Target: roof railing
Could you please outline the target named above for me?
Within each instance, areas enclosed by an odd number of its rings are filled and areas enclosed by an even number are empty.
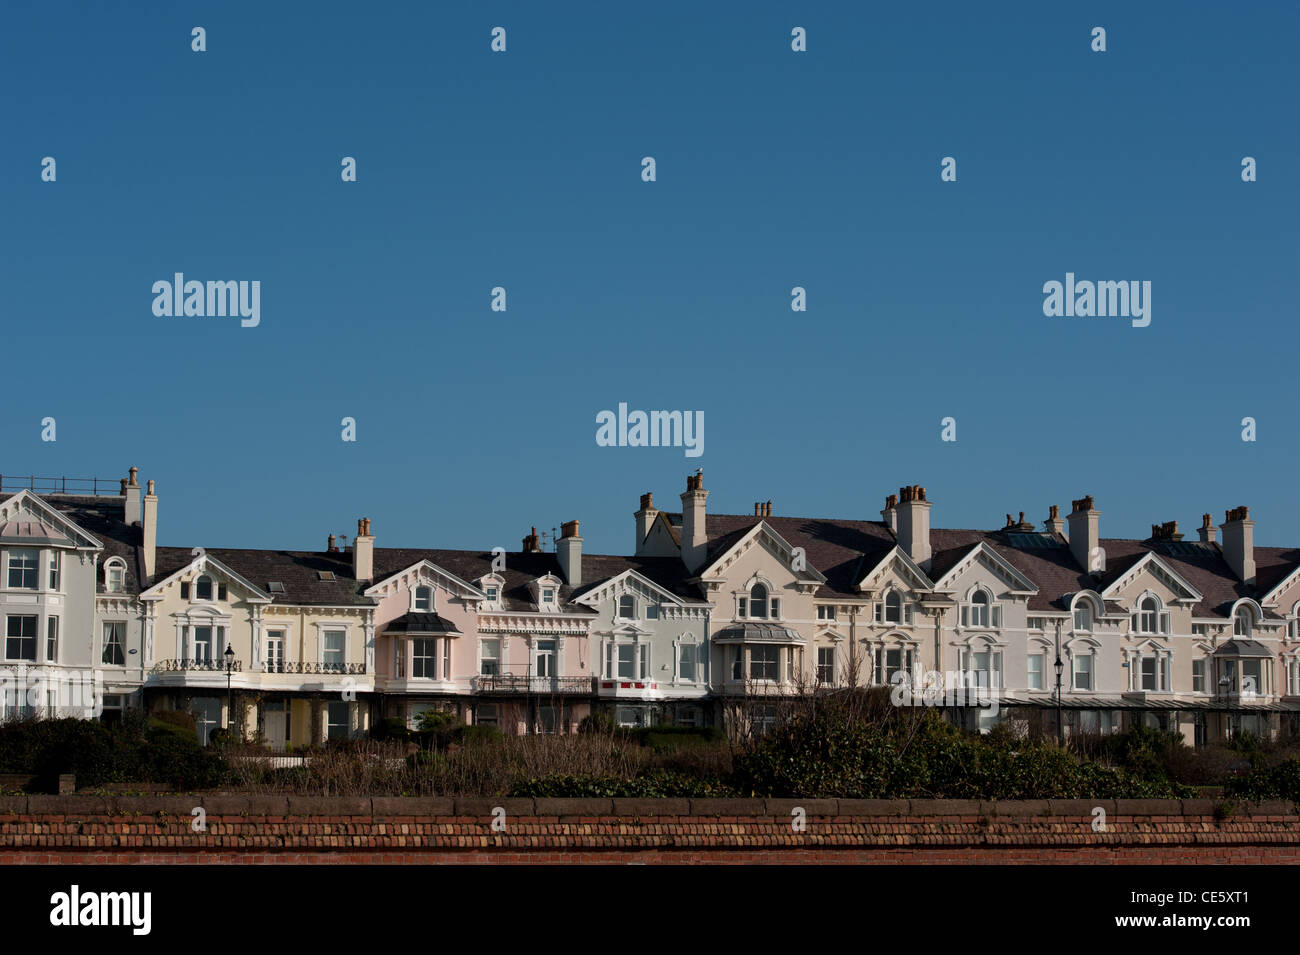
[[[37,494],[59,494],[85,496],[120,496],[121,479],[24,476],[0,475],[0,493],[16,493],[23,490],[28,490]]]

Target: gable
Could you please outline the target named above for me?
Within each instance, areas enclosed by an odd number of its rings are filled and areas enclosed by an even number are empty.
[[[1201,593],[1153,552],[1147,552],[1144,556],[1123,572],[1102,592],[1101,596],[1107,600],[1132,601],[1148,590],[1158,593],[1166,603],[1183,603],[1189,607],[1202,599]]]
[[[864,575],[857,585],[859,590],[881,592],[892,583],[904,589],[916,591],[930,591],[934,586],[922,569],[899,547],[895,546],[887,555]]]
[[[432,586],[463,599],[486,600],[486,593],[482,590],[426,559],[417,562],[379,581],[364,591],[365,596],[385,598],[402,591],[409,591],[418,586]]]
[[[938,580],[933,585],[935,590],[946,591],[958,599],[963,598],[968,591],[977,584],[993,591],[996,598],[1001,599],[1008,595],[1031,596],[1038,592],[1038,586],[984,541],[977,544]]]
[[[790,582],[813,589],[827,579],[808,562],[803,550],[798,551],[765,522],[760,522],[743,535],[700,572],[700,578],[716,581],[726,579],[738,584],[757,574],[782,585]]]
[[[68,537],[76,547],[100,550],[104,548],[103,543],[83,529],[59,510],[28,490],[24,490],[19,492],[0,504],[0,523],[10,520],[28,520],[40,522],[58,530]]]
[[[622,594],[630,592],[637,596],[654,599],[661,603],[665,602],[680,605],[686,603],[679,597],[666,590],[648,578],[634,570],[630,569],[593,587],[572,602],[595,608],[605,603],[615,603]]]

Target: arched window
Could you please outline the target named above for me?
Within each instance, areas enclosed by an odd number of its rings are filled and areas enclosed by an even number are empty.
[[[618,613],[619,618],[631,619],[635,619],[635,598],[629,594],[624,594],[619,598]]]
[[[416,586],[414,593],[414,601],[413,606],[415,611],[422,612],[429,612],[433,610],[433,591],[431,587],[427,586]]]
[[[119,558],[110,558],[104,565],[104,579],[105,591],[112,593],[120,592],[124,589],[125,563]]]
[[[1154,597],[1147,597],[1139,604],[1140,630],[1145,633],[1152,633],[1157,632],[1158,614],[1158,605]]]
[[[1248,637],[1252,635],[1252,618],[1248,607],[1239,607],[1234,614],[1234,636]]]
[[[901,623],[902,619],[902,599],[900,594],[896,591],[892,591],[886,596],[885,605],[885,623]]]
[[[1073,629],[1077,632],[1091,632],[1093,628],[1093,609],[1091,601],[1085,598],[1076,602],[1073,616],[1074,620]]]
[[[989,607],[990,601],[987,593],[981,590],[975,593],[972,598],[970,626],[979,627],[989,627]]]
[[[195,600],[213,600],[213,582],[211,577],[204,575],[198,578],[195,585]]]
[[[748,616],[752,618],[766,618],[768,614],[768,590],[762,583],[756,583],[751,589],[749,596],[749,607]]]

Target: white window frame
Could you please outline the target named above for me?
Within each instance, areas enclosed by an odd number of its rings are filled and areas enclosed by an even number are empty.
[[[105,620],[101,622],[101,642],[99,659],[102,666],[111,666],[122,667],[126,666],[126,648],[127,622],[123,620]],[[120,662],[113,662],[105,659],[111,646],[116,643],[121,657]],[[110,640],[110,627],[114,633],[120,632],[121,637],[120,642],[116,640]]]
[[[10,548],[7,553],[7,562],[5,583],[8,590],[38,591],[40,587],[40,573],[41,567],[40,550],[35,548]],[[31,587],[23,583],[30,570],[32,582]],[[15,585],[12,581],[15,570],[19,576],[19,583]]]
[[[423,613],[431,613],[436,612],[436,604],[435,589],[431,584],[422,583],[415,586],[410,589],[410,612]],[[421,590],[428,591],[428,606],[423,608],[419,606],[420,599],[419,594]]]
[[[125,587],[126,564],[120,557],[113,557],[105,562],[103,570],[104,574],[104,589],[106,593],[120,593],[124,591]],[[115,576],[116,575],[116,586],[114,586]]]

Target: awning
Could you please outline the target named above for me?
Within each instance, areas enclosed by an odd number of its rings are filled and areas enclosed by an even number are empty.
[[[1260,658],[1271,659],[1272,655],[1264,644],[1254,640],[1235,638],[1226,642],[1215,651],[1214,656],[1225,656],[1249,658]]]
[[[420,612],[418,613],[408,613],[388,623],[384,630],[384,635],[397,636],[458,636],[462,632],[453,624],[436,613],[430,612]]]
[[[751,623],[741,623],[724,628],[713,638],[713,642],[719,644],[736,644],[747,643],[766,644],[803,645],[806,639],[790,628],[773,624]]]

